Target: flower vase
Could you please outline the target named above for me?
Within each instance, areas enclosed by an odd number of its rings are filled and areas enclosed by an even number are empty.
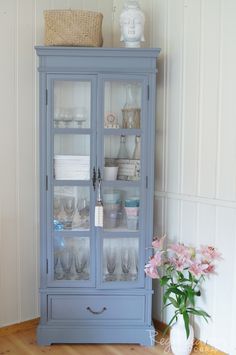
[[[170,334],[170,341],[171,349],[174,355],[189,355],[191,352],[193,347],[194,337],[194,333],[193,328],[190,324],[189,327],[190,333],[188,338],[187,338],[185,326],[184,321],[182,316],[179,316],[177,322],[171,327]]]

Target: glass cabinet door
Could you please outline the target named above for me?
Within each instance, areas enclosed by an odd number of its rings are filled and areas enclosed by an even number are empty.
[[[100,129],[101,141],[101,158],[99,163],[102,169],[103,184],[102,195],[104,209],[103,218],[103,225],[100,252],[102,261],[100,274],[101,287],[115,288],[124,287],[136,287],[141,285],[143,281],[143,273],[139,270],[143,269],[143,262],[140,258],[140,252],[144,244],[143,238],[145,207],[146,203],[144,190],[146,185],[145,166],[145,141],[147,110],[147,90],[146,79],[141,76],[135,77],[127,75],[126,77],[104,77],[102,83],[103,90],[102,120]]]
[[[118,281],[125,282],[138,281],[139,261],[139,238],[104,238],[103,242],[102,257],[102,282],[116,282]]]
[[[48,85],[48,120],[50,124],[50,137],[51,157],[49,161],[51,174],[49,188],[50,224],[52,239],[49,243],[51,252],[50,259],[50,282],[62,287],[68,284],[77,283],[81,286],[90,286],[95,283],[93,259],[94,240],[90,237],[94,231],[94,211],[91,207],[94,203],[94,191],[91,182],[91,174],[96,162],[94,155],[96,140],[94,113],[96,109],[92,104],[96,94],[95,85],[95,77],[89,76],[65,76],[49,76]]]
[[[78,80],[80,81],[72,80],[55,80],[54,83],[54,110],[53,114],[54,126],[56,128],[90,128],[91,118],[91,82],[86,80]]]

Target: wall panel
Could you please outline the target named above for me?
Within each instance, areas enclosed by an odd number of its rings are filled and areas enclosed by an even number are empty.
[[[212,316],[214,320],[212,324],[213,330],[211,341],[217,348],[230,352],[230,341],[236,349],[235,339],[235,335],[229,333],[229,329],[226,325],[222,327],[222,322],[227,325],[227,319],[230,323],[233,316],[235,321],[235,316],[232,311],[235,301],[234,295],[232,291],[235,284],[235,274],[231,271],[235,268],[235,263],[236,231],[236,209],[227,209],[218,207],[216,211],[216,241],[215,245],[219,248],[222,253],[223,259],[218,268],[217,269],[218,274],[215,280],[214,292],[215,296],[213,301],[214,311]],[[230,339],[229,335],[233,335],[234,336]]]
[[[180,225],[180,239],[181,243],[185,243],[188,244],[193,245],[196,243],[197,231],[197,204],[192,201],[180,201],[180,217],[179,221]],[[188,223],[185,222],[188,221]]]
[[[165,158],[166,128],[166,99],[165,101],[167,90],[166,84],[167,62],[167,54],[166,50],[167,46],[167,38],[166,34],[168,25],[168,13],[167,9],[168,3],[161,0],[156,0],[158,1],[153,2],[152,17],[152,22],[153,26],[150,30],[150,38],[152,38],[152,42],[154,47],[161,47],[161,53],[158,59],[158,72],[157,76],[158,80],[157,95],[156,120],[156,155],[155,178],[155,182],[156,190],[161,191],[165,191]]]
[[[219,90],[220,94],[219,101],[220,101],[219,114],[219,136],[217,182],[217,197],[221,199],[235,201],[236,195],[236,136],[235,121],[236,113],[235,96],[236,68],[235,64],[236,60],[236,51],[232,41],[236,34],[235,13],[236,15],[236,2],[233,0],[228,0],[226,1],[222,1],[222,5],[221,9],[222,13],[222,24],[221,69],[222,72]]]
[[[17,146],[17,140],[18,98],[16,89],[17,81],[17,73],[16,69],[17,57],[17,44],[16,35],[18,6],[16,1],[5,1],[0,3],[0,22],[3,30],[0,31],[1,53],[1,58],[0,75],[1,79],[0,92],[1,99],[0,112],[1,122],[0,137],[1,147],[0,151],[1,171],[1,182],[0,186],[1,196],[1,209],[0,262],[0,282],[1,288],[0,292],[1,306],[0,320],[1,324],[17,322],[19,314],[19,291],[20,273],[18,268],[19,262],[18,246],[20,237],[18,229],[17,192],[18,185],[17,176],[18,174],[16,162]]]
[[[167,57],[166,92],[166,134],[166,143],[165,170],[166,185],[165,189],[172,192],[180,192],[181,172],[181,166],[180,162],[181,156],[181,152],[182,110],[183,65],[184,34],[184,0],[174,0],[172,1],[168,1],[167,15],[168,21],[167,30],[166,32],[167,40],[166,53]]]
[[[201,10],[201,1],[190,0],[185,2],[184,11],[184,29],[183,60],[182,64],[183,68],[183,87],[180,100],[183,106],[182,111],[182,117],[179,118],[182,120],[182,132],[180,144],[181,148],[181,163],[182,167],[181,172],[181,192],[192,195],[196,195],[197,181],[198,155],[198,132],[199,110],[200,101],[199,100],[200,74],[199,68],[200,64],[200,58],[202,54],[201,49]]]
[[[198,192],[199,195],[211,198],[215,198],[216,190],[217,146],[218,138],[219,108],[219,83],[221,79],[220,63],[222,42],[221,29],[221,21],[220,0],[208,0],[206,1],[202,1],[202,17],[201,38],[202,42],[201,51],[201,66],[200,77],[201,83],[199,96],[201,104],[199,108],[199,134],[198,138],[199,142],[199,149]]]
[[[199,246],[204,245],[215,245],[216,239],[216,206],[203,203],[197,203],[197,218],[196,222],[197,226],[197,236],[195,244]],[[197,306],[207,311],[211,315],[215,314],[214,301],[214,286],[216,281],[215,276],[211,278],[207,279],[207,282],[203,284],[202,292],[202,296],[197,300]],[[196,336],[206,342],[213,344],[209,341],[213,331],[211,321],[207,324],[204,319],[196,318],[194,324],[194,328]]]
[[[159,238],[164,234],[165,216],[165,198],[161,197],[157,197],[154,201],[154,213],[155,217],[154,222],[154,235],[159,237]],[[153,282],[153,286],[155,290],[155,294],[153,296],[153,318],[161,320],[162,318],[162,314],[161,310],[162,306],[162,300],[160,296],[162,293],[158,280],[154,280]]]
[[[33,46],[35,35],[34,27],[35,21],[35,4],[30,0],[22,0],[18,13],[17,48],[18,55],[17,68],[17,85],[16,89],[18,94],[18,120],[17,124],[18,130],[18,146],[16,159],[18,172],[18,206],[18,232],[19,238],[18,243],[19,275],[20,279],[19,286],[20,308],[19,318],[30,319],[38,315],[38,264],[36,263],[37,257],[38,222],[37,213],[38,209],[36,201],[38,188],[35,169],[36,146],[34,141],[36,133],[35,102],[35,55]]]

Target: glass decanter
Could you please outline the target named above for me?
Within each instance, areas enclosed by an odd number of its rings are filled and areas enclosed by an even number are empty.
[[[137,96],[138,92],[138,88],[137,84],[128,84],[126,87],[126,101],[124,106],[122,110],[123,120],[123,128],[136,128],[136,129],[140,128],[140,108],[138,104]]]
[[[119,151],[117,157],[119,159],[129,159],[129,155],[126,145],[126,137],[125,135],[121,135],[120,140],[120,144]]]
[[[139,136],[135,136],[135,147],[134,151],[133,156],[132,158],[136,160],[140,160],[140,156],[141,142],[141,137]]]

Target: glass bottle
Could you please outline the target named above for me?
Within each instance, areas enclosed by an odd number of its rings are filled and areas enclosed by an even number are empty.
[[[128,84],[126,87],[126,101],[124,106],[122,110],[123,120],[123,128],[140,128],[140,110],[139,106],[137,102],[137,94],[138,88],[137,84]]]
[[[129,155],[126,145],[126,137],[125,135],[121,135],[120,140],[120,144],[119,151],[117,157],[119,159],[129,159]]]
[[[140,155],[141,143],[141,137],[139,136],[135,136],[135,147],[133,155],[133,159],[138,160],[140,159]]]
[[[126,102],[124,106],[124,109],[136,108],[138,107],[137,98],[136,100],[137,89],[136,84],[127,84],[126,89]]]

